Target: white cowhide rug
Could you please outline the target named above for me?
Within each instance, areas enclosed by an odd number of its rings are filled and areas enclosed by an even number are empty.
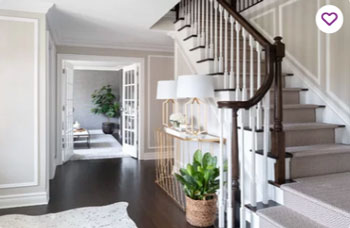
[[[91,207],[75,209],[58,213],[39,216],[13,215],[0,216],[0,228],[137,228],[136,224],[129,218],[127,211],[128,203],[121,202],[115,204],[99,207]]]

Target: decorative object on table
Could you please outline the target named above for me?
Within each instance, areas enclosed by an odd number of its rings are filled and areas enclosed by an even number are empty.
[[[38,216],[16,215],[10,215],[0,216],[0,227],[15,228],[53,227],[75,228],[80,227],[109,227],[132,228],[137,228],[137,227],[134,221],[130,219],[127,211],[128,203],[124,202],[121,202],[106,206],[96,207],[90,207],[74,209],[57,213]]]
[[[77,121],[75,121],[73,125],[73,128],[76,129],[80,129],[81,127],[80,123]]]
[[[180,168],[180,174],[175,174],[176,178],[183,186],[184,191],[186,195],[186,218],[187,222],[194,226],[201,227],[208,227],[214,225],[217,209],[217,199],[216,192],[219,188],[219,169],[217,166],[217,157],[207,153],[203,155],[201,150],[197,150],[194,155],[192,164],[188,164],[186,168]]]
[[[185,116],[181,113],[174,113],[172,114],[171,114],[169,119],[172,126],[178,130],[182,130],[180,128],[181,125],[185,125],[186,121],[186,120]]]
[[[81,139],[86,140],[86,143],[89,150],[91,146],[90,144],[91,138],[90,132],[87,129],[81,128],[77,128],[79,129],[74,129],[73,132],[74,141],[79,141]]]
[[[169,114],[172,112],[176,112],[177,110],[177,102],[175,101],[176,97],[176,90],[177,82],[174,80],[168,80],[166,81],[158,81],[157,88],[157,99],[160,100],[165,100],[162,104],[162,122],[163,126],[170,127],[169,122]]]
[[[195,134],[207,133],[208,123],[208,107],[207,102],[203,99],[208,98],[214,98],[214,82],[212,76],[200,75],[184,75],[178,77],[177,84],[177,98],[191,98],[185,105],[185,109],[186,123],[188,126],[190,133]]]
[[[92,103],[93,103],[95,107],[90,111],[95,114],[99,114],[103,115],[107,118],[107,122],[102,123],[102,129],[105,134],[113,134],[115,126],[116,125],[109,120],[112,118],[119,118],[121,113],[120,112],[120,103],[116,101],[116,96],[113,94],[112,89],[110,85],[106,85],[108,86],[104,86],[100,89],[95,91],[92,95]]]

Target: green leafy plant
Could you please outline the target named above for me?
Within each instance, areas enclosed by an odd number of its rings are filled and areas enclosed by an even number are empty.
[[[193,163],[187,165],[186,169],[180,169],[180,174],[175,174],[177,179],[183,186],[186,195],[190,198],[196,200],[203,200],[212,198],[213,196],[219,188],[219,169],[217,166],[217,157],[213,156],[209,153],[205,153],[203,156],[201,150],[197,150],[193,157]]]
[[[111,85],[107,85],[98,90],[95,90],[93,94],[91,95],[92,101],[95,107],[91,109],[91,112],[95,114],[100,114],[104,115],[108,118],[108,122],[110,122],[110,118],[119,118],[120,116],[120,103],[116,101],[116,97],[112,92],[112,90]]]

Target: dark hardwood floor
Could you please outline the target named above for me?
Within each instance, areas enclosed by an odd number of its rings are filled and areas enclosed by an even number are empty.
[[[55,179],[50,182],[50,201],[48,205],[0,210],[0,215],[11,214],[42,215],[41,214],[58,212],[75,208],[93,206],[101,206],[123,201],[129,203],[128,211],[129,215],[135,222],[139,228],[193,228],[186,223],[184,213],[166,193],[154,183],[155,175],[154,161],[140,161],[130,158],[122,158],[118,159],[99,160],[81,161],[71,161],[62,166],[57,168]]]

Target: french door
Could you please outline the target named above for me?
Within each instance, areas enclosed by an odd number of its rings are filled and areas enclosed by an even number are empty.
[[[62,77],[62,149],[63,159],[62,157],[63,163],[67,161],[72,157],[74,148],[73,129],[74,108],[73,107],[73,84],[74,70],[72,65],[66,62],[65,61]]]
[[[122,131],[123,129],[123,151],[133,157],[138,158],[138,129],[139,107],[139,75],[140,67],[137,63],[133,65],[129,66],[123,68],[123,100],[122,104],[123,110],[123,120],[122,122],[123,126]]]

